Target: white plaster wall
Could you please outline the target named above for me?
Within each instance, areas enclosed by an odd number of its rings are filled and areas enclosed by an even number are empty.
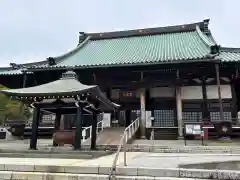
[[[185,86],[181,87],[181,96],[184,101],[184,99],[187,100],[192,100],[199,99],[203,99],[202,91],[202,87],[200,86]]]
[[[217,85],[209,85],[206,87],[207,93],[207,98],[210,99],[218,99],[218,90]],[[221,85],[221,95],[222,99],[230,99],[232,98],[231,87],[230,85]]]
[[[150,97],[156,98],[157,97],[174,97],[175,95],[175,88],[169,87],[158,87],[154,88],[151,88],[150,91]]]

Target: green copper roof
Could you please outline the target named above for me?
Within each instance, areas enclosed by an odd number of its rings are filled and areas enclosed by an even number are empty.
[[[221,61],[226,62],[240,62],[240,49],[238,48],[221,48],[219,56],[215,57],[218,58],[222,59],[221,60]]]
[[[28,74],[33,72],[29,71],[26,71],[27,69],[28,68],[33,66],[46,65],[48,64],[48,61],[47,60],[43,61],[42,61],[30,63],[20,64],[10,63],[10,66],[8,67],[0,67],[0,76],[18,75],[24,74],[22,73],[24,72],[28,73]]]
[[[0,76],[4,76],[15,75],[19,75],[23,74],[23,70],[25,69],[9,69],[1,70],[0,68]],[[28,74],[33,73],[31,72],[25,72]]]
[[[120,32],[105,33],[83,34],[86,36],[76,48],[70,52],[58,57],[55,57],[56,65],[50,66],[43,65],[28,68],[30,69],[39,68],[50,68],[73,67],[107,67],[129,65],[150,64],[169,63],[187,61],[195,61],[208,60],[213,58],[211,51],[211,47],[216,45],[207,30],[207,25],[205,21],[198,23],[178,26],[159,28],[155,28],[139,30],[126,31]]]
[[[4,70],[0,70],[0,75],[17,75],[22,74],[22,71],[19,69],[6,69]]]

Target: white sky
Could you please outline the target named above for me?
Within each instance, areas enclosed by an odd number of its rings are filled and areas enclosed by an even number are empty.
[[[10,62],[21,63],[39,61],[51,56],[56,56],[65,53],[73,48],[77,45],[79,31],[94,32],[132,29],[137,28],[145,28],[157,26],[163,26],[196,22],[201,21],[206,18],[210,18],[210,29],[218,44],[223,46],[240,47],[240,25],[239,21],[240,17],[240,1],[234,0],[153,0],[70,0],[66,1],[60,0],[0,0],[0,66],[8,66]]]

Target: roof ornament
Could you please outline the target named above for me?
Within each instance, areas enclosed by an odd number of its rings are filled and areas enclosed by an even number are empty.
[[[220,50],[220,45],[214,45],[210,47],[212,48],[211,49],[210,53],[213,55],[219,54]]]
[[[207,36],[210,32],[209,29],[209,27],[208,29],[210,19],[205,19],[204,21],[203,19],[203,24],[204,28],[203,26],[204,32]]]
[[[47,59],[49,67],[50,66],[56,65],[55,59],[52,57],[48,57]]]
[[[22,66],[15,63],[10,63],[10,66],[14,69],[20,69],[21,67]]]
[[[80,44],[85,40],[87,36],[85,32],[79,32],[79,44]]]
[[[77,76],[77,74],[73,71],[68,71],[64,73],[63,73],[61,77],[61,79],[78,79]]]

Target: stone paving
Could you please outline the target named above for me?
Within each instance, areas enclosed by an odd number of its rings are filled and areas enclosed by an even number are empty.
[[[182,140],[154,140],[156,141],[148,140],[142,140],[138,139],[140,140],[134,140],[131,145],[127,145],[130,147],[144,146],[149,147],[156,146],[154,147],[171,148],[177,148],[202,146],[200,141],[187,141],[187,146],[184,145],[184,141]],[[26,150],[29,148],[29,144],[30,140],[28,139],[24,139],[26,140],[14,140],[12,141],[0,140],[0,150],[3,149],[7,149],[12,150],[10,149],[17,150]],[[211,141],[210,140],[204,142],[206,146],[213,147],[221,147],[219,146],[226,147],[233,147],[240,148],[240,140],[236,140],[231,142],[227,142]],[[52,139],[39,139],[38,142],[38,147],[41,148],[47,148],[52,147]],[[65,145],[65,149],[71,149],[71,147]],[[118,145],[117,141],[115,145]],[[101,144],[96,144],[99,145],[103,145]]]
[[[231,154],[227,155],[223,154],[178,154],[180,153],[174,154],[157,153],[135,152],[127,152],[127,165],[130,167],[145,167],[152,168],[150,167],[159,168],[177,168],[179,164],[200,163],[207,162],[230,161],[240,161],[240,154]],[[99,158],[87,160],[85,159],[58,159],[56,158],[53,160],[49,158],[11,158],[5,157],[0,158],[0,165],[6,164],[23,165],[44,165],[49,166],[53,165],[64,166],[80,166],[80,167],[84,166],[88,167],[89,166],[96,166],[111,167],[115,154],[104,156]],[[119,156],[118,163],[119,168],[123,166],[123,162],[124,156],[122,151]],[[221,157],[221,159],[218,158]]]
[[[178,168],[179,164],[210,162],[219,161],[219,156],[226,161],[231,160],[240,160],[240,155],[234,155],[216,154],[212,156],[211,154],[163,154],[157,153],[135,152],[127,152],[127,167],[123,167],[123,153],[120,153],[116,175],[119,176],[124,176],[123,179],[161,179],[157,177],[171,177],[169,180],[175,177],[182,178],[200,178],[225,179],[231,177],[235,177],[233,179],[240,178],[240,171],[218,170],[208,170],[186,169]],[[74,178],[75,177],[94,180],[97,179],[107,179],[114,156],[115,154],[90,160],[72,159],[51,159],[41,158],[43,159],[25,158],[0,158],[0,176],[4,175],[8,171],[16,178],[19,180],[24,179],[33,179],[38,177],[39,179],[46,179],[50,177],[65,179]]]
[[[240,171],[223,170],[219,171],[213,170],[199,170],[178,168],[179,165],[224,161],[240,161],[240,141],[234,141],[230,143],[225,143],[210,141],[205,142],[207,146],[201,146],[201,141],[188,141],[187,146],[184,146],[184,141],[180,140],[172,141],[157,140],[153,141],[147,140],[136,140],[127,147],[139,147],[154,151],[152,152],[127,152],[127,168],[123,164],[124,154],[122,151],[119,155],[117,166],[118,166],[116,175],[123,176],[118,179],[162,179],[159,177],[169,177],[166,179],[179,179],[180,177],[189,178],[205,178],[214,177],[221,180],[223,175],[228,177],[234,175],[240,179]],[[0,176],[5,176],[13,175],[19,180],[24,178],[37,180],[39,175],[40,179],[46,179],[50,177],[62,179],[69,179],[69,177],[83,179],[108,179],[109,170],[115,157],[115,154],[108,155],[92,159],[70,158],[72,159],[48,158],[20,158],[0,157]],[[2,153],[5,150],[26,151],[29,146],[29,140],[20,140],[10,141],[0,140],[0,149]],[[166,149],[170,148],[175,149],[193,149],[192,153],[181,153],[180,151],[169,153],[155,153],[158,148]],[[51,149],[52,141],[51,139],[40,139],[38,142],[39,149]],[[79,152],[71,150],[71,147],[64,147],[65,152],[73,154]],[[42,173],[50,171],[50,174]],[[207,152],[207,151],[210,147],[211,151]],[[213,152],[214,149],[220,151]],[[197,151],[200,147],[201,151]],[[23,171],[27,171],[24,175]],[[33,175],[30,171],[34,171]],[[67,175],[67,173],[71,173],[71,175]],[[42,169],[41,173],[38,171]]]

